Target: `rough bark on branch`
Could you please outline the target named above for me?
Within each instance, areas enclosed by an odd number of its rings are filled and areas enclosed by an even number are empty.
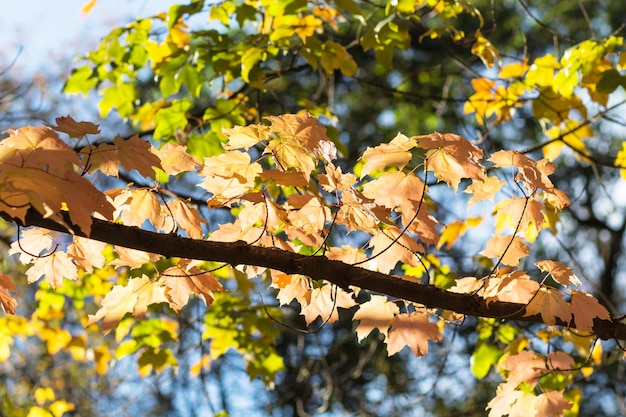
[[[65,233],[71,233],[111,244],[157,254],[167,257],[176,257],[209,261],[223,262],[232,265],[253,265],[277,270],[290,274],[301,274],[316,280],[322,279],[347,289],[350,285],[398,298],[422,304],[430,308],[438,308],[476,317],[484,317],[538,323],[543,323],[540,315],[524,316],[525,304],[496,301],[487,304],[485,299],[476,295],[452,293],[436,287],[349,265],[340,261],[330,260],[324,256],[308,256],[290,252],[275,248],[252,246],[243,241],[233,242],[216,242],[190,239],[171,234],[156,233],[131,226],[127,226],[97,219],[93,219],[91,234],[87,236],[71,223],[68,215],[64,216],[66,225],[46,218],[32,209],[27,212],[24,222],[11,217],[8,213],[0,213],[3,218],[24,226],[37,226]],[[594,333],[603,340],[614,339],[626,340],[626,325],[617,320],[606,320],[594,319]],[[575,329],[575,324],[562,322],[558,323]]]

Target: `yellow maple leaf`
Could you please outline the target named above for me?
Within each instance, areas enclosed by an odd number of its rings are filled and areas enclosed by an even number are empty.
[[[102,319],[101,327],[104,334],[107,334],[116,327],[123,317],[128,313],[132,313],[135,318],[142,318],[146,311],[149,304],[168,302],[165,296],[165,287],[159,283],[151,280],[145,275],[139,278],[131,278],[128,282],[126,286],[116,285],[104,298],[101,303],[101,308],[97,311],[95,315],[89,315],[87,327]]]
[[[405,134],[398,133],[397,136],[388,143],[379,145],[373,148],[368,147],[361,157],[366,161],[361,170],[361,179],[374,170],[379,169],[383,169],[389,166],[395,166],[401,170],[411,159],[412,155],[410,150],[416,146],[416,141],[412,138],[408,138]]]

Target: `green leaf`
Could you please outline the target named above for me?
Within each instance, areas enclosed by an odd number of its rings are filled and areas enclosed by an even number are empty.
[[[626,76],[621,75],[618,70],[612,69],[603,72],[601,77],[598,83],[596,88],[599,93],[611,93],[617,89],[621,84],[622,86],[626,85]]]
[[[177,130],[182,130],[184,131],[188,123],[186,112],[192,107],[192,104],[186,101],[179,100],[174,102],[168,107],[161,108],[156,113],[154,119],[156,126],[154,136],[155,140],[173,137]]]
[[[471,370],[477,379],[482,379],[487,375],[492,365],[495,365],[502,354],[502,351],[495,345],[488,343],[480,343],[474,352],[471,358]]]
[[[192,97],[197,98],[199,95],[203,85],[203,78],[197,67],[190,65],[185,65],[177,75],[178,81],[186,86],[189,92]]]
[[[137,96],[137,92],[133,83],[123,83],[123,84],[111,86],[103,89],[101,93],[103,97],[99,104],[100,116],[104,118],[110,113],[113,108],[117,108],[118,114],[122,117],[126,117],[133,113],[133,104]]]
[[[242,55],[241,60],[241,76],[243,80],[247,83],[251,82],[249,75],[251,71],[258,62],[262,59],[264,51],[262,49],[255,47],[251,47]]]
[[[186,14],[193,14],[201,12],[205,1],[197,1],[191,3],[187,5],[174,5],[169,8],[167,21],[168,23],[168,29],[171,29],[182,16]]]
[[[89,65],[86,64],[73,70],[63,89],[63,93],[74,94],[81,93],[85,98],[89,91],[96,87],[98,80],[94,71]]]

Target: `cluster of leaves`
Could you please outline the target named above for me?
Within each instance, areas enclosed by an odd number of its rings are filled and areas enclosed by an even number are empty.
[[[420,357],[428,352],[429,341],[443,341],[446,329],[459,323],[464,314],[544,323],[546,327],[533,335],[492,320],[481,321],[471,370],[480,379],[496,368],[504,379],[490,405],[490,415],[575,415],[582,396],[572,385],[577,375],[588,376],[603,354],[597,338],[619,338],[625,333],[593,296],[579,289],[580,282],[568,266],[550,259],[534,260],[536,268],[524,265],[540,233],[557,233],[559,214],[571,201],[550,179],[564,150],[569,148],[579,160],[624,168],[626,144],[602,160],[587,143],[599,134],[594,123],[619,106],[619,86],[625,87],[623,39],[615,36],[578,43],[564,52],[514,60],[503,57],[487,37],[481,12],[468,2],[430,0],[387,2],[311,2],[297,0],[280,2],[252,1],[173,5],[168,12],[138,20],[107,35],[96,51],[88,53],[66,82],[65,92],[86,94],[96,89],[101,95],[100,112],[104,118],[114,111],[134,125],[142,135],[92,141],[100,132],[97,125],[61,117],[53,127],[27,127],[12,131],[0,145],[0,211],[6,220],[48,228],[25,229],[10,250],[26,264],[29,283],[45,277],[42,301],[57,293],[79,306],[80,321],[92,335],[97,323],[105,334],[113,331],[120,347],[87,346],[84,338],[61,328],[55,351],[81,345],[83,360],[93,358],[98,370],[106,372],[108,361],[136,352],[142,376],[178,364],[169,345],[179,339],[182,331],[168,313],[181,312],[196,296],[207,306],[201,339],[210,345],[191,371],[198,374],[231,348],[244,355],[249,373],[270,385],[283,364],[273,347],[279,313],[270,306],[252,306],[249,296],[255,290],[247,280],[260,278],[262,292],[269,287],[282,307],[295,301],[306,324],[326,325],[351,315],[360,342],[376,329],[383,336],[390,356],[406,347]],[[462,109],[487,131],[527,110],[539,123],[546,140],[525,151],[500,150],[489,153],[455,133],[435,133],[412,137],[399,133],[388,143],[366,148],[353,170],[336,158],[346,149],[335,126],[342,124],[329,98],[326,104],[300,98],[297,113],[269,117],[262,98],[288,90],[288,76],[308,70],[321,85],[332,85],[334,78],[358,79],[362,56],[373,55],[378,74],[391,70],[397,51],[407,50],[415,39],[447,39],[475,55],[487,69],[472,70],[471,92]],[[481,238],[474,275],[457,278],[442,254],[463,249],[461,238],[473,228]],[[223,253],[189,256],[158,245],[126,243],[140,228],[178,244],[223,243]],[[56,316],[50,313],[8,328],[1,356],[7,361],[14,338],[39,334]],[[442,216],[437,199],[452,194],[471,215]],[[0,301],[7,312],[15,312],[14,285],[4,276],[0,281]],[[124,225],[118,237],[96,233],[98,241],[88,239],[104,224]],[[534,336],[556,350],[543,352],[531,343]],[[101,305],[97,311],[80,310],[92,297]],[[536,161],[528,155],[541,148],[544,158]],[[197,28],[190,21],[210,20],[209,26]],[[57,298],[55,315],[68,306]],[[128,184],[108,186],[119,176]],[[141,138],[149,134],[160,149]]]
[[[462,179],[471,181],[464,191],[473,195],[468,204],[498,199],[495,209],[496,232],[480,254],[495,261],[487,277],[434,282],[452,291],[480,296],[488,303],[509,302],[519,304],[524,316],[539,316],[546,325],[565,324],[592,335],[595,319],[609,319],[608,313],[591,295],[566,287],[581,284],[567,266],[547,259],[536,264],[555,281],[533,281],[518,265],[539,232],[570,201],[548,179],[555,166],[546,160],[536,162],[518,152],[500,151],[485,161],[482,151],[457,134],[435,134],[411,137],[400,134],[389,143],[365,150],[359,177],[334,165],[337,149],[326,136],[325,128],[308,113],[267,117],[268,123],[226,129],[225,153],[199,161],[185,152],[184,145],[170,144],[159,150],[136,136],[126,140],[118,136],[110,144],[88,145],[76,152],[62,141],[57,132],[65,132],[71,140],[100,132],[94,124],[59,117],[56,127],[15,129],[1,145],[4,174],[2,185],[3,215],[25,225],[31,210],[74,233],[70,240],[59,240],[51,231],[38,228],[24,230],[11,249],[32,266],[25,272],[30,283],[43,276],[52,288],[61,289],[65,280],[80,281],[93,279],[94,271],[131,270],[125,281],[113,286],[100,284],[101,308],[84,323],[87,327],[99,321],[105,334],[114,329],[119,340],[133,328],[134,337],[121,345],[117,354],[135,352],[142,344],[148,347],[137,359],[145,372],[177,364],[170,351],[159,348],[162,342],[176,338],[175,328],[149,318],[150,306],[165,304],[173,311],[180,311],[194,294],[208,305],[215,304],[215,292],[225,289],[202,259],[175,259],[91,240],[92,215],[130,227],[146,227],[168,235],[179,231],[190,238],[276,248],[289,253],[317,256],[389,275],[400,264],[422,274],[422,281],[407,274],[397,281],[409,280],[417,286],[429,285],[438,264],[437,247],[454,245],[456,236],[430,214],[428,178],[430,173],[456,191]],[[355,332],[361,340],[375,328],[384,335],[390,356],[407,346],[418,356],[428,353],[428,340],[439,341],[447,321],[461,319],[457,314],[439,311],[436,307],[374,294],[357,308],[352,319],[359,321]],[[250,261],[243,270],[249,278],[265,277],[277,291],[276,297],[282,305],[297,300],[307,325],[318,320],[330,324],[339,319],[338,310],[356,307],[359,287],[341,288],[331,284],[335,279],[317,280],[286,270],[269,270]],[[543,359],[529,347],[525,336],[502,352],[499,367],[509,374],[491,405],[493,416],[512,412],[508,407],[530,407],[526,397],[533,394],[533,382],[549,374],[573,371],[578,364],[567,353],[549,354]],[[236,220],[218,225],[209,235],[204,231],[198,210],[179,198],[173,198],[159,189],[133,186],[101,192],[84,177],[89,172],[117,176],[117,165],[153,178],[165,174],[173,176],[198,175],[198,186],[210,193],[206,206],[212,210],[230,209]],[[251,375],[264,375],[267,383],[282,366],[279,357],[255,338],[254,347],[238,339],[237,322],[229,315],[237,302],[225,295],[207,316],[205,338],[211,340],[210,358],[218,357],[233,346],[249,356],[255,351],[263,359],[252,360]],[[557,385],[535,399],[537,412],[571,407],[561,394],[569,380],[561,377]],[[333,246],[338,233],[364,232],[366,243],[360,246]],[[246,334],[272,338],[272,331],[248,318],[242,321]],[[11,313],[16,303],[10,296],[11,283],[4,281],[3,306]],[[533,361],[533,375],[518,375],[516,370],[529,367],[525,361]],[[143,321],[119,327],[126,314]],[[235,268],[225,265],[225,277],[238,275]],[[515,198],[498,197],[511,189],[520,195]],[[57,184],[74,191],[64,195]]]

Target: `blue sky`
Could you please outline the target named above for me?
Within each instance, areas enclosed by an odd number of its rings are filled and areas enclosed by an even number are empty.
[[[98,0],[89,14],[85,15],[81,14],[81,9],[89,0],[14,0],[3,2],[0,24],[3,29],[0,38],[0,56],[5,64],[15,58],[21,49],[16,66],[21,70],[30,73],[40,70],[44,71],[60,61],[68,61],[73,57],[86,52],[97,45],[99,39],[106,35],[113,28],[128,22],[137,17],[155,14],[159,11],[166,11],[172,0]]]

